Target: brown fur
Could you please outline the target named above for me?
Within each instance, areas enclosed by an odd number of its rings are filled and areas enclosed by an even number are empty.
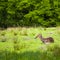
[[[35,38],[38,38],[39,37],[43,43],[53,43],[54,41],[55,40],[51,37],[44,38],[43,39],[42,34],[38,34]]]

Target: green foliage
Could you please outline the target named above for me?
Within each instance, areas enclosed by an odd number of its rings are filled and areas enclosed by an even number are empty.
[[[52,28],[44,28],[40,27],[36,28],[24,28],[26,27],[20,28],[21,27],[17,28],[8,28],[7,30],[1,31],[0,30],[1,35],[0,33],[0,39],[1,41],[3,37],[4,40],[5,38],[4,39],[4,35],[7,39],[6,40],[8,41],[2,42],[0,41],[0,60],[60,60],[60,27]],[[47,44],[43,44],[40,40],[41,39],[36,38],[38,39],[34,39],[35,35],[39,34],[37,33],[42,33],[44,37],[45,37],[49,36],[54,38],[54,43]]]
[[[0,5],[0,27],[4,27],[7,28],[5,27],[16,26],[46,26],[44,27],[56,26],[60,25],[60,13],[59,15],[60,11],[60,6],[59,2],[60,4],[59,0],[53,0],[55,1],[49,0],[7,0],[9,1],[5,0],[1,0]]]

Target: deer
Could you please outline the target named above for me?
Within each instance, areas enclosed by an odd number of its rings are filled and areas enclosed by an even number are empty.
[[[54,43],[54,39],[51,37],[44,38],[42,35],[43,34],[39,34],[34,38],[37,39],[35,38],[40,38],[41,41],[45,44],[50,43]]]

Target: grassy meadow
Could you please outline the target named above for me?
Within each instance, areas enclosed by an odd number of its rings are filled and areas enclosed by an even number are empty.
[[[29,28],[23,27],[22,28],[20,27],[16,28],[8,28],[5,30],[0,30],[0,60],[60,60],[60,27],[53,27],[49,28],[35,27],[36,28],[32,27]],[[34,39],[37,34],[39,34],[40,32],[43,36],[44,37],[53,37],[54,39],[54,43],[47,44],[43,44],[39,38],[35,39]]]

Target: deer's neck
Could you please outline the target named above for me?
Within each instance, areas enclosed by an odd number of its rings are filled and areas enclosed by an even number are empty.
[[[41,36],[38,37],[40,38],[42,42],[44,42],[44,38]]]

